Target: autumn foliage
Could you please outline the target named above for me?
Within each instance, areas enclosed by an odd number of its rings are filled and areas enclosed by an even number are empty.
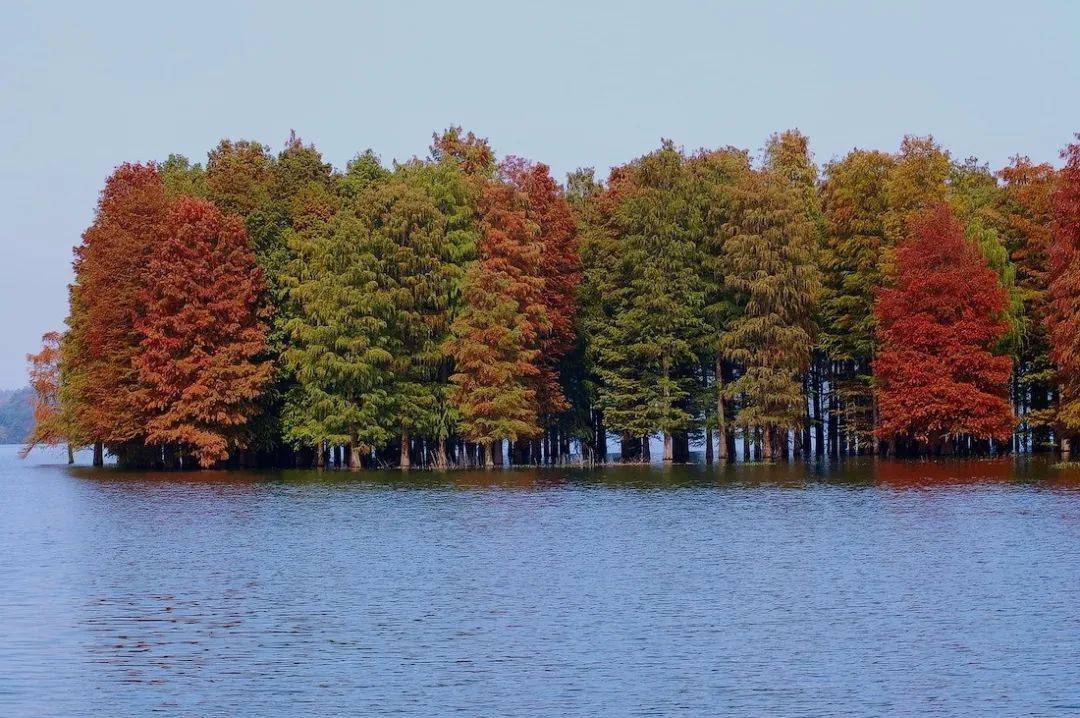
[[[35,395],[33,406],[34,427],[20,452],[25,457],[36,445],[55,445],[68,440],[69,433],[66,429],[59,393],[60,389],[60,351],[62,336],[59,332],[49,332],[42,336],[43,347],[39,352],[27,355],[30,385]]]
[[[1050,270],[1048,322],[1051,345],[1051,356],[1057,368],[1059,384],[1059,402],[1056,423],[1065,436],[1080,436],[1080,143],[1073,143],[1062,154],[1067,163],[1061,171],[1053,197],[1053,237],[1050,250]]]
[[[877,433],[883,439],[912,440],[932,445],[961,437],[1007,440],[1012,428],[1012,414],[1008,399],[1010,357],[994,355],[993,349],[1008,328],[1002,319],[1007,296],[976,246],[965,240],[963,228],[948,206],[938,205],[912,218],[907,240],[897,249],[892,285],[879,293],[874,309],[878,324],[879,353],[874,362],[880,417]]]
[[[544,281],[541,272],[541,247],[534,239],[536,228],[527,218],[522,199],[512,186],[490,182],[485,188],[482,203],[482,238],[479,258],[466,275],[463,288],[464,306],[461,316],[453,323],[450,350],[455,362],[454,401],[462,417],[463,432],[470,441],[485,445],[501,440],[532,436],[539,431],[536,380],[540,373],[539,362],[541,338],[551,327],[543,300]]]
[[[571,172],[562,186],[545,163],[496,154],[486,138],[456,126],[434,134],[427,157],[386,164],[369,149],[338,170],[293,132],[277,151],[259,141],[223,139],[198,163],[176,154],[159,164],[122,164],[106,179],[93,220],[76,249],[67,331],[46,335],[40,352],[28,356],[38,426],[28,443],[91,445],[130,466],[262,465],[451,466],[498,460],[509,442],[514,463],[608,460],[608,440],[619,440],[623,460],[650,460],[650,441],[662,440],[664,461],[688,461],[693,443],[704,442],[705,461],[870,454],[889,446],[908,453],[1034,451],[1080,443],[1080,143],[1066,148],[1063,169],[1018,156],[998,172],[974,158],[959,160],[929,136],[906,136],[895,152],[857,149],[818,168],[808,138],[796,129],[773,134],[760,154],[730,146],[688,152],[670,140],[601,176],[588,167]]]
[[[150,416],[146,428],[148,443],[183,447],[204,467],[227,458],[235,448],[244,446],[243,427],[254,414],[258,397],[269,380],[272,368],[263,355],[267,347],[267,309],[263,304],[263,279],[248,245],[246,232],[238,216],[224,214],[207,201],[181,197],[170,206],[159,241],[153,248],[146,270],[142,301],[145,311],[135,324],[140,338],[134,362],[139,382],[138,400]]]

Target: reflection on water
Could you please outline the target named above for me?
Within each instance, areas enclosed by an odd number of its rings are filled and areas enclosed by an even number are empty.
[[[12,447],[0,447],[0,716],[144,715],[572,715],[1080,715],[1075,663],[1080,647],[1080,470],[1037,459],[901,463],[867,460],[838,465],[656,466],[400,474],[296,471],[141,474],[63,466],[60,452],[19,463]]]

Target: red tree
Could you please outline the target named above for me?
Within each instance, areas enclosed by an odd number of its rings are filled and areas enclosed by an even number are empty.
[[[144,438],[148,417],[139,398],[139,379],[133,361],[140,344],[135,326],[144,309],[143,296],[147,280],[146,271],[149,255],[159,243],[168,202],[162,181],[153,165],[123,164],[106,180],[93,224],[84,232],[82,244],[75,249],[75,280],[70,289],[71,312],[68,320],[69,331],[62,348],[65,379],[63,400],[81,437],[90,442],[117,447]]]
[[[163,238],[149,260],[147,289],[141,294],[147,310],[138,324],[141,340],[136,365],[143,388],[138,399],[155,413],[149,422],[147,442],[181,447],[205,467],[228,457],[230,451],[244,445],[244,427],[256,412],[256,401],[271,375],[271,363],[259,359],[267,351],[267,310],[263,301],[264,282],[239,216],[224,215],[209,202],[182,197],[174,202],[166,219]]]
[[[1067,163],[1060,172],[1052,200],[1053,212],[1053,238],[1050,250],[1050,276],[1047,321],[1051,344],[1051,358],[1057,368],[1059,396],[1056,423],[1065,440],[1071,443],[1080,436],[1080,143],[1074,143],[1061,154]]]
[[[949,207],[942,205],[924,210],[912,220],[909,238],[897,249],[890,287],[879,292],[875,305],[880,351],[873,364],[880,418],[877,434],[883,439],[914,441],[940,449],[948,447],[948,440],[961,438],[1008,440],[1013,422],[1008,393],[1011,359],[991,352],[1008,328],[1002,318],[1008,298],[979,249],[964,238],[964,229]]]
[[[577,312],[577,291],[581,281],[580,259],[577,243],[575,220],[561,187],[554,181],[546,165],[512,157],[504,161],[501,168],[505,178],[525,199],[526,218],[538,227],[540,248],[540,272],[544,282],[542,299],[550,326],[541,339],[537,388],[540,414],[551,414],[567,409],[560,383],[556,364],[573,346],[575,339],[575,320]]]

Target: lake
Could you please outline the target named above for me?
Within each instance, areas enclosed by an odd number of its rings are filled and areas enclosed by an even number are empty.
[[[624,467],[400,474],[296,471],[136,474],[63,465],[63,451],[37,453],[24,463],[5,445],[0,459],[0,716],[236,715],[241,716],[387,715],[408,716],[1060,716],[1080,714],[1080,471],[1035,459],[905,463],[852,459],[836,469],[795,465]]]

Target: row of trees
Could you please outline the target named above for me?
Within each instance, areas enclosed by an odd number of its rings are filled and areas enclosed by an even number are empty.
[[[437,466],[503,463],[557,462],[577,449],[586,461],[606,461],[608,437],[618,437],[622,460],[649,460],[651,437],[662,437],[664,461],[686,461],[691,443],[704,442],[706,461],[863,453],[979,452],[1065,448],[1080,432],[1080,144],[1066,148],[1062,170],[1019,157],[998,173],[972,160],[957,162],[930,138],[906,138],[897,153],[856,150],[819,170],[798,130],[772,136],[759,160],[733,147],[687,153],[669,142],[597,180],[592,170],[578,170],[560,187],[545,165],[513,157],[498,161],[487,141],[454,127],[435,137],[428,156],[387,167],[369,150],[338,172],[293,135],[276,156],[259,143],[222,141],[201,166],[176,155],[159,164],[121,166],[106,182],[94,221],[77,249],[68,328],[29,358],[37,399],[34,442],[95,446],[98,463],[106,449],[128,465],[302,464]]]

